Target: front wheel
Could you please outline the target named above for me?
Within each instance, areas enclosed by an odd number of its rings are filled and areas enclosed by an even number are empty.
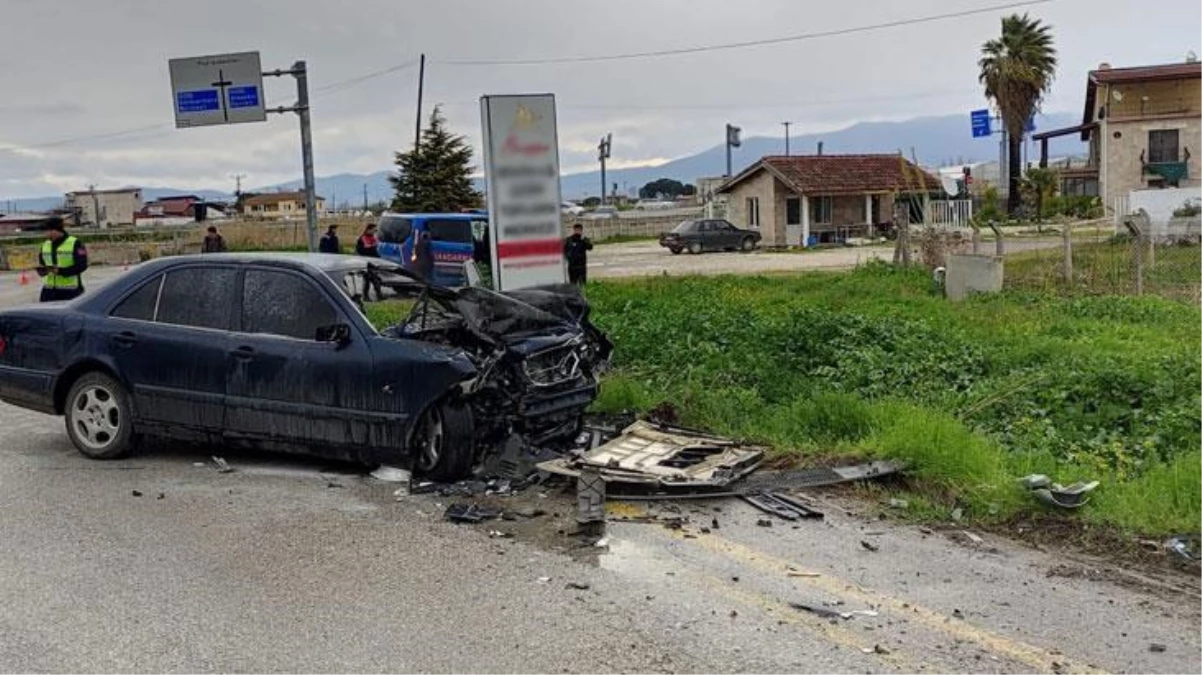
[[[430,406],[418,421],[412,437],[411,448],[414,458],[414,467],[418,473],[432,480],[449,482],[465,478],[471,473],[474,456],[474,427],[470,409],[463,404],[444,401]]]
[[[115,459],[128,455],[134,446],[133,423],[129,395],[118,381],[104,373],[94,372],[84,375],[74,382],[68,393],[65,413],[66,429],[72,442],[80,453],[92,459]]]
[[[753,250],[755,247],[755,241],[753,237],[748,236],[743,239],[741,245],[742,251],[747,252]]]
[[[683,249],[679,247],[670,247],[669,249],[672,255],[679,255],[682,251]]]
[[[702,246],[700,242],[691,242],[688,246],[688,250],[690,254],[700,254],[702,251]]]

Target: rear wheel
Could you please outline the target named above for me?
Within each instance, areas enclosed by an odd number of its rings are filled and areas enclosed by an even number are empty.
[[[80,453],[92,459],[115,459],[127,455],[134,448],[133,422],[129,396],[122,385],[106,373],[92,372],[84,375],[74,382],[67,395],[65,414],[67,432],[72,442]]]
[[[741,249],[746,252],[755,249],[755,241],[753,237],[749,236],[743,239],[741,243]]]
[[[474,431],[471,412],[465,405],[443,401],[430,406],[418,421],[412,437],[411,448],[414,458],[414,467],[419,474],[436,481],[455,481],[466,477],[470,474],[474,457]]]
[[[688,251],[692,254],[700,254],[702,251],[702,246],[700,242],[695,241],[688,244]]]

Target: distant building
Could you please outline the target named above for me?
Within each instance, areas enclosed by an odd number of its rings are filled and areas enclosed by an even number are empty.
[[[168,225],[184,225],[192,222],[223,219],[228,218],[220,205],[210,203],[194,195],[178,195],[163,198],[147,203],[135,215],[135,223],[139,226]]]
[[[242,201],[242,213],[253,217],[271,219],[286,218],[300,218],[306,216],[305,203],[305,193],[301,191],[291,191],[274,193],[260,194],[248,197]],[[325,213],[325,198],[316,195],[315,199],[316,211],[319,216]]]
[[[48,221],[55,214],[32,212],[14,212],[10,213],[0,213],[0,234],[9,234],[21,231],[35,231],[43,229]]]
[[[94,190],[70,192],[65,195],[65,209],[78,215],[78,222],[83,226],[106,228],[112,226],[126,226],[134,224],[134,214],[143,207],[141,188],[122,188],[109,190]]]
[[[809,241],[826,242],[873,233],[875,225],[893,221],[895,197],[900,197],[915,205],[911,212],[923,214],[922,204],[930,195],[942,193],[940,180],[899,155],[811,155],[765,156],[723,184],[716,192],[728,197],[727,219],[738,226],[762,230],[764,245],[787,246],[808,245]]]
[[[1202,174],[1202,64],[1194,60],[1180,63],[1114,69],[1106,63],[1088,74],[1082,124],[1032,135],[1040,144],[1040,166],[1047,166],[1047,143],[1050,138],[1078,133],[1089,142],[1089,158],[1085,163],[1060,170],[1062,194],[1102,196],[1104,206],[1111,210],[1125,201],[1132,190],[1172,187],[1199,187]]]

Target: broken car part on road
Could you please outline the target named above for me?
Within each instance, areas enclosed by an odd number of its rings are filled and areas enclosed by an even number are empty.
[[[763,512],[791,521],[810,518],[823,519],[825,514],[781,493],[753,492],[739,495],[743,500]]]
[[[1031,474],[1020,479],[1023,485],[1027,489],[1040,501],[1051,506],[1067,509],[1076,509],[1088,503],[1090,493],[1100,485],[1099,481],[1079,482],[1066,486],[1052,482],[1048,476],[1041,474]]]

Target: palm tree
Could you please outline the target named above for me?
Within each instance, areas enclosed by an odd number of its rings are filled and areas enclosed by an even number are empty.
[[[1021,143],[1026,123],[1038,109],[1045,93],[1049,91],[1057,66],[1056,52],[1052,43],[1051,26],[1042,24],[1040,20],[1014,14],[1002,19],[1002,33],[1000,38],[990,40],[982,45],[979,81],[985,86],[985,96],[993,101],[1000,112],[1008,137],[1009,172],[1007,209],[1013,215],[1021,204],[1020,182],[1021,172]]]

